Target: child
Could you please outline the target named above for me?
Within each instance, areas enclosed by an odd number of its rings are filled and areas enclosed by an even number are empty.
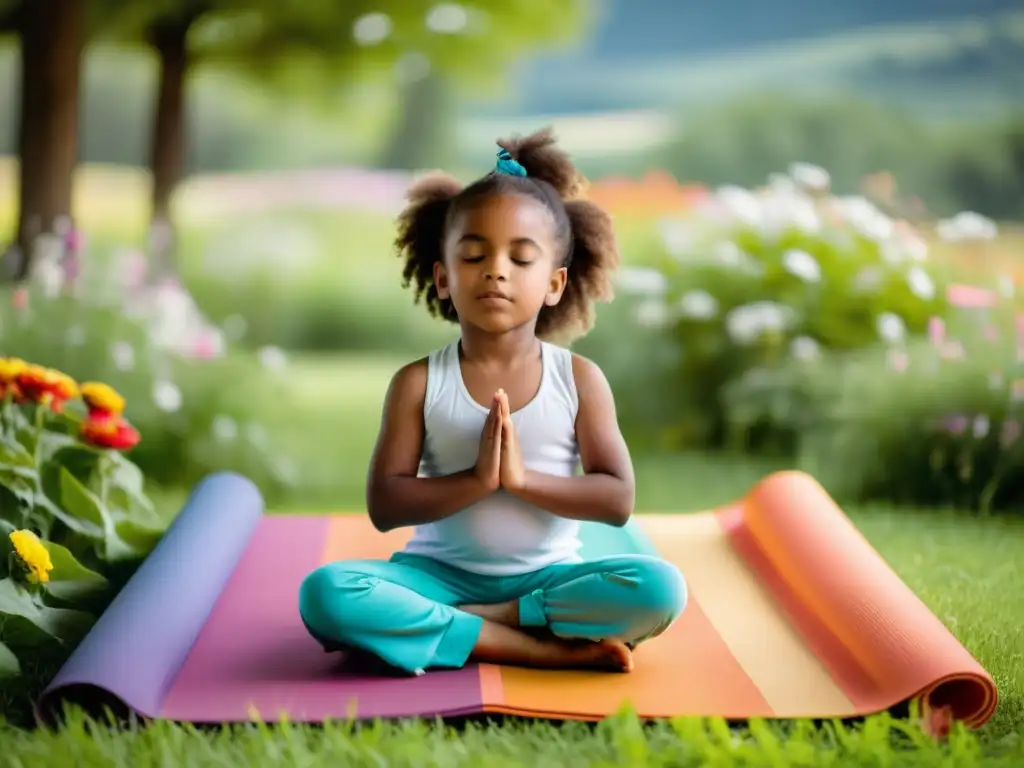
[[[397,371],[386,396],[381,429],[369,471],[367,497],[369,517],[379,531],[414,526],[410,542],[387,561],[361,560],[330,563],[308,575],[300,588],[299,608],[308,630],[327,650],[359,648],[412,675],[434,668],[458,668],[470,661],[553,668],[597,668],[627,672],[633,668],[632,647],[663,632],[683,611],[688,593],[678,569],[653,556],[627,555],[581,561],[578,534],[582,520],[622,527],[633,513],[634,475],[607,381],[595,364],[543,339],[577,337],[592,326],[594,301],[611,298],[609,275],[620,259],[610,217],[593,203],[578,198],[583,180],[547,130],[525,138],[501,142],[496,170],[464,189],[455,179],[440,174],[422,179],[411,188],[408,208],[400,215],[397,245],[405,261],[404,276],[434,314],[459,325],[461,339]]]

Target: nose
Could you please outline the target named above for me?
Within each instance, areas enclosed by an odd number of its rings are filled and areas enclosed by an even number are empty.
[[[498,281],[506,281],[508,276],[508,260],[502,254],[496,254],[485,261],[485,275],[487,279]]]

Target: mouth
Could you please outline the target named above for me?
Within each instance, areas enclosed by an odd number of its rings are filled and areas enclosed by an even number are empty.
[[[478,300],[502,301],[509,302],[512,300],[506,295],[497,291],[487,291],[478,295]]]

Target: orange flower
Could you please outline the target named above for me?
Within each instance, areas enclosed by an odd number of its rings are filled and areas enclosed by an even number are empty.
[[[137,445],[140,440],[139,432],[125,419],[121,416],[99,411],[91,411],[88,417],[82,424],[80,435],[81,439],[85,442],[98,447],[120,450],[129,450]]]
[[[26,365],[25,369],[17,376],[16,382],[22,396],[27,399],[45,406],[49,406],[54,412],[60,412],[64,402],[78,396],[78,387],[74,379],[59,371],[37,365]]]

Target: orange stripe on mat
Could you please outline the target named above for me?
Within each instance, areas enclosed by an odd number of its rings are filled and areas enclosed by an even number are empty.
[[[736,658],[703,607],[700,594],[691,594],[690,601],[682,617],[662,635],[640,645],[634,653],[635,669],[629,675],[581,671],[553,671],[508,667],[500,667],[505,702],[486,707],[493,712],[589,719],[597,719],[614,713],[627,701],[641,717],[650,718],[689,715],[719,715],[729,718],[773,715],[772,707]],[[685,541],[714,518],[706,515],[672,516],[673,542]],[[684,550],[663,540],[655,540],[662,556],[676,564],[685,574],[695,566],[686,559]],[[647,528],[648,518],[639,517],[643,528]]]
[[[748,566],[734,548],[728,532],[714,513],[701,513],[692,515],[661,515],[640,517],[643,529],[664,554],[679,564],[686,577],[691,592],[700,598],[708,619],[744,670],[768,702],[770,714],[780,717],[819,716],[848,716],[856,713],[853,705],[775,603],[763,582]],[[764,713],[748,712],[750,716]]]

